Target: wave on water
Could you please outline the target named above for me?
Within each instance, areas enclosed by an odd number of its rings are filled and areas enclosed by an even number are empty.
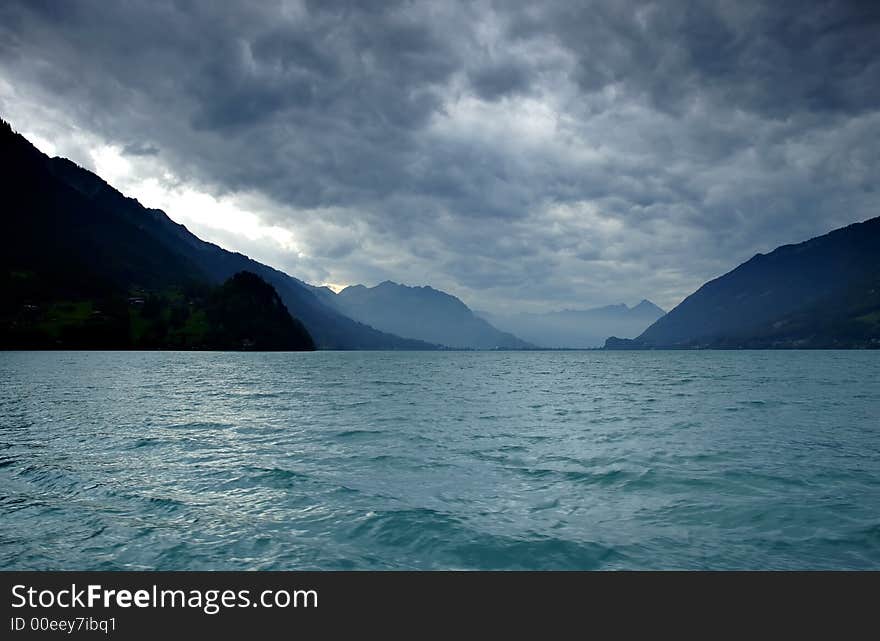
[[[880,429],[880,360],[875,352],[733,352],[315,353],[308,356],[222,353],[0,353],[0,569],[248,569],[880,569]]]

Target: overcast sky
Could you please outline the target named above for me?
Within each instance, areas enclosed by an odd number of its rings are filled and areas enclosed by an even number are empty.
[[[447,289],[478,309],[551,310],[650,299],[669,309],[695,288],[758,253],[880,214],[880,3],[814,2],[378,2],[244,2],[4,0],[0,5],[0,114],[46,152],[75,159],[145,205],[160,208],[204,238],[255,257],[312,283],[372,284],[386,279]]]

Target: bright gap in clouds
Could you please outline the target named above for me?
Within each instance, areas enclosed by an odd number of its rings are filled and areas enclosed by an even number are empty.
[[[140,176],[133,168],[132,162],[124,156],[118,147],[105,145],[89,151],[96,173],[127,196],[137,198],[144,206],[163,210],[174,220],[194,230],[198,235],[210,238],[213,231],[222,231],[240,235],[250,240],[267,240],[279,246],[282,250],[302,256],[293,233],[282,227],[264,224],[258,216],[244,206],[240,196],[229,196],[218,198],[206,192],[180,182],[167,171],[160,171],[161,179],[151,176]]]
[[[34,131],[20,130],[21,134],[46,155],[68,157],[79,164],[91,169],[101,178],[126,196],[135,198],[145,207],[163,210],[174,221],[183,224],[200,238],[234,251],[239,251],[269,264],[268,256],[276,256],[280,252],[299,259],[304,256],[300,243],[291,231],[281,226],[265,224],[253,210],[261,210],[261,196],[236,194],[219,198],[198,187],[182,183],[153,157],[131,159],[123,154],[120,147],[84,139],[81,131],[75,136],[62,136],[57,145],[46,136]],[[272,248],[265,259],[254,255],[252,242],[235,248],[233,240],[237,237],[269,244]]]

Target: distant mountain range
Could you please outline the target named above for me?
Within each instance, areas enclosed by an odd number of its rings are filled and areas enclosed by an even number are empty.
[[[705,284],[632,341],[609,337],[605,347],[611,349],[693,348],[880,348],[880,216],[839,229],[802,243],[782,246],[767,254],[759,254],[726,274]]]
[[[520,349],[535,348],[532,344],[497,329],[484,319],[479,317],[458,298],[428,286],[412,287],[386,280],[373,288],[360,285],[349,286],[335,295],[329,289],[323,292],[324,300],[349,317],[381,330],[404,337],[421,340],[453,348],[476,349]]]
[[[3,206],[0,222],[3,248],[0,256],[0,342],[11,347],[23,336],[48,331],[53,340],[43,347],[74,346],[83,330],[95,339],[103,332],[84,329],[120,305],[137,305],[129,300],[153,298],[193,302],[206,296],[206,288],[218,286],[240,272],[252,272],[272,286],[291,315],[301,321],[319,348],[352,349],[435,349],[433,344],[391,335],[352,320],[320,300],[311,286],[266,265],[201,240],[158,210],[146,208],[111,187],[99,177],[66,159],[47,157],[0,120],[0,172]],[[162,313],[171,314],[169,306]]]
[[[648,300],[643,300],[632,308],[624,304],[613,305],[583,310],[567,310],[545,313],[496,314],[485,312],[477,312],[497,327],[510,332],[541,347],[554,348],[590,348],[601,347],[608,336],[636,337],[664,314],[664,310]]]
[[[625,305],[537,314],[476,314],[456,297],[429,287],[409,287],[388,281],[375,287],[352,286],[337,294],[326,288],[315,287],[261,263],[202,240],[163,214],[119,193],[99,177],[68,160],[46,156],[0,120],[0,176],[3,204],[0,214],[0,347],[105,347],[305,349],[434,349],[440,346],[480,349],[518,349],[535,347],[596,347],[604,342],[607,349],[698,348],[880,348],[880,217],[843,228],[800,244],[783,246],[766,255],[759,254],[730,272],[702,286],[668,314],[646,299],[631,309]],[[247,321],[246,307],[262,320]]]

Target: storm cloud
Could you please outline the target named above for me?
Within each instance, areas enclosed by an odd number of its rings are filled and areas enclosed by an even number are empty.
[[[129,186],[147,206],[165,207],[198,233],[313,282],[373,284],[384,279],[445,288],[479,309],[540,310],[575,308],[647,298],[670,308],[696,287],[757,253],[880,214],[876,184],[880,169],[880,7],[877,3],[627,2],[177,2],[47,2],[6,0],[0,8],[0,114],[31,139],[98,171],[123,191]],[[210,219],[225,213],[239,222],[220,230]]]

